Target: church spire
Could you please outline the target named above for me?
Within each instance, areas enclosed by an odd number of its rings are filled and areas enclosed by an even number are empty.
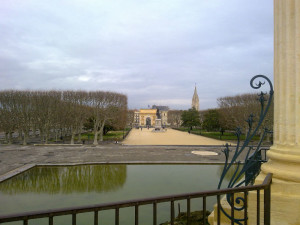
[[[192,108],[195,108],[198,112],[199,110],[199,98],[197,92],[196,84],[195,82],[195,87],[193,96],[192,101]]]

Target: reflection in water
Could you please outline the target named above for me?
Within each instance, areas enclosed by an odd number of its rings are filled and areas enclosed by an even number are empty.
[[[74,192],[106,192],[116,190],[122,187],[126,181],[127,171],[126,165],[85,165],[83,166],[53,167],[37,167],[4,182],[0,184],[0,191],[4,193],[11,194],[31,192],[55,194],[60,193],[68,194]]]

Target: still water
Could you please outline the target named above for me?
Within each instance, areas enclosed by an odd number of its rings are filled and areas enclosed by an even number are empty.
[[[44,210],[48,209],[88,205],[142,198],[208,190],[216,189],[223,166],[224,165],[82,165],[84,166],[44,167],[37,167],[23,173],[4,182],[0,183],[0,215],[29,211]],[[125,225],[134,224],[134,208],[120,209],[120,224]],[[140,224],[152,224],[152,211],[150,206],[142,206],[140,210]],[[168,221],[170,217],[169,211],[169,204],[158,204],[158,223]],[[105,211],[100,213],[99,217],[100,224],[109,225],[114,223],[114,211]],[[93,213],[78,214],[77,224],[84,225],[92,224]],[[71,224],[71,216],[54,217],[55,224],[64,225]],[[192,200],[192,210],[199,210],[202,206],[202,202],[200,198],[197,200]],[[212,210],[213,205],[216,201],[215,196],[207,200],[208,210]],[[33,220],[28,224],[47,224],[46,220]],[[181,211],[185,211],[185,202],[175,202],[180,203]],[[7,223],[10,224],[19,224],[17,223]]]

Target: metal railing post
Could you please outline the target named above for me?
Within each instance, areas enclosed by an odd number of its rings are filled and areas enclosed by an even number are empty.
[[[264,190],[264,225],[270,225],[271,213],[271,184],[269,184]]]
[[[94,212],[94,225],[98,225],[98,212],[96,209]]]
[[[138,225],[139,223],[139,210],[138,205],[135,205],[135,225]]]

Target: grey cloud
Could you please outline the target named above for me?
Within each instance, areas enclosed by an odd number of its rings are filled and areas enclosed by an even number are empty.
[[[195,81],[197,84],[201,108],[215,107],[217,97],[252,91],[248,85],[252,75],[260,73],[272,75],[273,62],[273,19],[272,0],[227,0],[182,0],[140,1],[134,0],[98,1],[94,0],[86,1],[75,0],[71,1],[28,1],[13,0],[0,5],[0,28],[2,34],[0,38],[0,79],[3,85],[0,89],[11,88],[54,89],[98,89],[122,92],[128,95],[130,108],[144,107],[150,104],[169,102],[171,107],[189,109]]]

